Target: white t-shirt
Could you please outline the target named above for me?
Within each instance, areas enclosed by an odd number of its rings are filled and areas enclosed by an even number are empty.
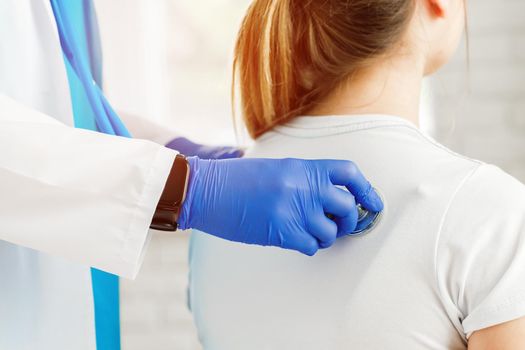
[[[455,154],[422,134],[414,125],[398,117],[369,115],[364,116],[300,117],[264,135],[247,154],[251,157],[291,157],[317,159],[349,159],[354,161],[384,197],[386,206],[381,221],[372,232],[360,237],[340,238],[334,246],[311,258],[292,251],[230,243],[199,232],[194,234],[191,250],[190,304],[202,343],[207,350],[313,349],[465,349],[468,337],[476,330],[525,316],[525,186],[495,167]]]

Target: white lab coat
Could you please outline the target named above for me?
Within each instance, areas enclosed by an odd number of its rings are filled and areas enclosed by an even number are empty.
[[[53,14],[48,0],[1,0],[0,5],[0,350],[95,349],[94,318],[90,271],[90,265],[124,277],[133,278],[138,271],[148,238],[148,227],[176,153],[150,141],[127,139],[74,129],[67,77]],[[151,136],[166,137],[161,133],[150,132]],[[142,129],[133,122],[135,129]]]

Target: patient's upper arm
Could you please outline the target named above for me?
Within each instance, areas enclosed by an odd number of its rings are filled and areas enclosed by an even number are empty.
[[[487,328],[474,332],[469,339],[468,346],[468,350],[487,350],[491,349],[506,350],[512,350],[525,349],[525,317],[519,319]]]

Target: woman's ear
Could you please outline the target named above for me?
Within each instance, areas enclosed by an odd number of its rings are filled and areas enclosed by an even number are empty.
[[[447,0],[426,0],[430,11],[431,16],[439,18],[441,18],[445,17],[446,9],[447,6],[449,1]]]

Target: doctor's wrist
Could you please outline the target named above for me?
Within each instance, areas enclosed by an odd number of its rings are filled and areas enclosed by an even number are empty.
[[[178,221],[178,229],[184,230],[192,228],[191,222],[190,220],[191,208],[195,192],[196,173],[198,173],[199,169],[198,162],[199,164],[199,157],[188,157],[187,160],[189,164],[190,169],[189,174],[188,185],[186,193],[186,197],[182,204]]]
[[[178,221],[178,225],[181,230],[191,229],[192,228],[199,229],[206,218],[205,212],[207,207],[212,206],[213,199],[210,198],[214,191],[213,184],[208,181],[210,177],[210,172],[216,163],[216,160],[204,160],[197,157],[187,157],[190,169],[186,197],[182,205]]]
[[[186,157],[180,154],[175,157],[175,158],[168,176],[162,193],[153,216],[150,228],[163,231],[176,231],[178,227],[178,224],[182,207],[186,197],[190,172],[190,166]]]

